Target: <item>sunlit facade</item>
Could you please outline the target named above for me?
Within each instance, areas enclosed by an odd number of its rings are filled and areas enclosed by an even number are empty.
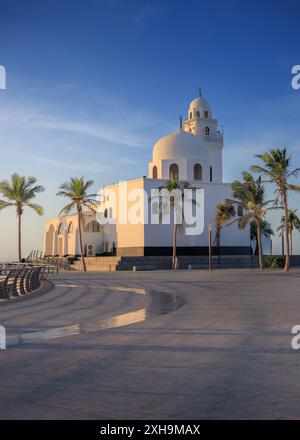
[[[100,191],[101,195],[100,215],[84,212],[83,239],[86,255],[97,255],[114,254],[128,256],[159,255],[170,255],[172,250],[172,224],[152,224],[150,220],[151,214],[148,201],[152,190],[164,185],[168,179],[173,178],[190,183],[191,187],[204,189],[204,228],[202,234],[188,235],[184,227],[178,231],[177,244],[178,255],[202,255],[207,253],[208,245],[208,225],[212,224],[214,238],[214,219],[217,204],[227,198],[231,198],[231,183],[223,183],[222,164],[223,140],[223,129],[213,115],[209,101],[200,96],[190,103],[186,120],[181,120],[179,129],[160,138],[153,147],[152,161],[148,164],[148,177],[102,187]],[[78,224],[77,215],[67,215],[46,222],[45,241],[45,254],[50,255],[79,255]],[[250,239],[249,229],[239,230],[236,223],[222,229],[221,240],[222,253],[232,255],[249,254]],[[134,224],[124,221],[124,188],[126,184],[126,194],[144,192],[140,201],[141,221]],[[128,211],[136,205],[136,200],[126,196],[126,206]],[[103,224],[101,218],[107,220],[113,224]]]

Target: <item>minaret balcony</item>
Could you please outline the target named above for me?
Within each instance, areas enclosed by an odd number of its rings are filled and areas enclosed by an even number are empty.
[[[223,126],[218,126],[216,131],[211,132],[213,131],[210,130],[208,131],[205,129],[195,129],[190,133],[202,138],[209,142],[223,142]]]
[[[223,133],[218,133],[220,132],[214,133],[210,133],[208,134],[203,131],[204,130],[198,130],[200,131],[196,131],[195,134],[196,135],[209,142],[223,142]]]

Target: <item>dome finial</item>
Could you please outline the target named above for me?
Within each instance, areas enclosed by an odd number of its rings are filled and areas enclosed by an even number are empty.
[[[199,93],[199,97],[203,96],[202,95],[202,91],[200,86],[198,89]]]

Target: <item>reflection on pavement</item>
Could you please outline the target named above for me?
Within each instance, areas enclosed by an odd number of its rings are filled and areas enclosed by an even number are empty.
[[[15,335],[7,335],[6,347],[27,343],[43,342],[48,340],[87,333],[92,333],[101,330],[116,328],[130,325],[142,322],[149,318],[170,313],[179,309],[185,304],[185,300],[178,295],[166,292],[161,292],[153,290],[148,291],[144,289],[139,289],[123,287],[117,287],[113,290],[131,292],[141,294],[149,294],[151,298],[151,303],[148,307],[134,311],[102,319],[99,321],[92,320],[57,328],[28,333],[22,333]]]

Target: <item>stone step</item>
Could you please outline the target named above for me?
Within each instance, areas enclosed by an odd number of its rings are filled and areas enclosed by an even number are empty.
[[[147,265],[143,264],[145,265],[141,265],[133,266],[132,269],[134,271],[139,271],[143,270],[141,271],[150,270],[156,270],[156,266],[154,265]]]
[[[86,257],[87,270],[100,271],[126,271],[132,271],[134,267],[138,270],[169,270],[172,266],[172,256],[124,256],[120,257],[116,256],[106,256],[102,257]],[[212,256],[212,264],[213,268],[251,268],[251,260],[250,256],[231,255],[229,256],[221,256],[220,261],[218,256]],[[197,256],[177,256],[177,269],[188,270],[190,265],[192,268],[207,269],[208,267],[208,257],[196,255]],[[71,268],[74,270],[82,270],[82,266],[80,261],[75,261]],[[258,262],[257,257],[253,257],[252,262],[252,267],[257,267]]]
[[[201,264],[203,265],[197,264],[189,264],[187,268],[187,269],[191,270],[196,269],[208,269],[209,266],[207,265]]]
[[[85,257],[85,260],[87,264],[91,264],[90,263],[94,264],[95,262],[99,263],[104,262],[110,262],[110,263],[114,262],[118,263],[116,262],[120,261],[121,257],[115,256],[105,256],[101,257]]]

